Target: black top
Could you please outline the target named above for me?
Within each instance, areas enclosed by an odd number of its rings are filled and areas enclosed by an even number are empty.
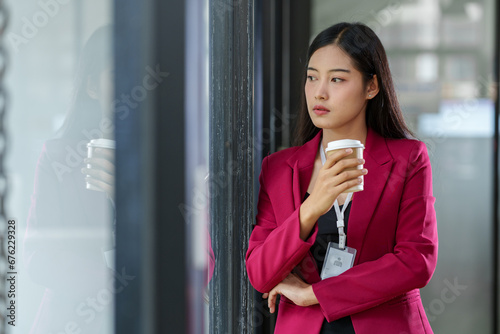
[[[318,231],[316,239],[310,250],[315,260],[319,273],[321,273],[326,252],[327,247],[329,242],[339,242],[339,236],[336,223],[337,219],[335,210],[332,206],[332,209],[318,219]],[[321,328],[320,334],[355,334],[350,316],[347,316],[331,322],[329,322],[325,319]],[[351,206],[349,202],[345,212],[344,213],[344,227],[346,234],[347,232],[348,220]],[[304,199],[305,200],[309,195],[307,192]],[[343,205],[339,207],[342,210]]]

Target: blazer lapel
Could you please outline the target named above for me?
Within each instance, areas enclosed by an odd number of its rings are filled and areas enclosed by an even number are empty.
[[[292,183],[293,187],[292,192],[293,195],[294,209],[297,209],[301,205],[311,179],[315,160],[321,138],[322,131],[318,131],[320,132],[311,140],[299,148],[286,162],[292,167]]]
[[[307,191],[313,171],[316,155],[318,151],[319,145],[321,139],[322,131],[320,131],[315,137],[297,150],[286,162],[292,167],[292,189],[294,208],[295,210],[300,207]],[[315,261],[311,253],[309,252],[297,267],[298,273],[305,281],[312,284],[321,280]]]
[[[366,143],[364,154],[365,166],[368,170],[368,174],[364,178],[364,190],[359,192],[354,193],[348,224],[347,241],[348,246],[354,248],[359,252],[361,250],[367,229],[388,180],[393,164],[393,159],[388,149],[384,138],[379,135],[369,128]],[[355,263],[356,265],[360,257],[358,254]]]

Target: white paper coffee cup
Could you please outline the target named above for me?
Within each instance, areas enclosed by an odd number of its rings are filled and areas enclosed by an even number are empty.
[[[328,156],[334,152],[340,150],[344,150],[350,147],[353,151],[351,154],[341,159],[341,160],[346,159],[354,159],[352,158],[363,159],[363,154],[364,146],[361,142],[357,140],[348,139],[340,140],[329,142],[327,147],[325,151],[326,151],[326,156]],[[362,182],[359,184],[344,191],[343,193],[347,193],[361,191],[364,189],[364,178],[365,177],[361,176]],[[349,168],[344,169],[346,170],[363,169],[363,165],[358,165],[357,167]]]
[[[94,150],[97,148],[111,149],[114,150],[116,146],[115,140],[100,138],[98,139],[92,139],[87,145],[87,156],[88,158],[92,158]],[[90,190],[93,190],[100,191],[102,190],[98,188],[87,182],[86,183],[86,188]],[[91,168],[91,164],[87,164],[87,168]]]

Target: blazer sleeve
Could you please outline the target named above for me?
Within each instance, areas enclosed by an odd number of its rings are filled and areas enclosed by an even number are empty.
[[[246,266],[249,279],[254,288],[260,292],[268,292],[283,280],[304,257],[316,239],[317,229],[316,226],[306,241],[300,239],[300,228],[299,211],[300,207],[296,209],[282,222],[276,221],[275,210],[280,210],[280,208],[276,208],[268,193],[269,158],[273,156],[268,156],[263,160],[261,173],[259,178],[260,186],[258,204],[258,212],[256,218],[256,224],[249,239],[249,247],[246,254]]]
[[[395,232],[395,245],[392,253],[388,253],[376,260],[362,263],[357,265],[340,275],[313,284],[313,290],[327,320],[332,321],[374,307],[408,291],[425,286],[429,282],[436,266],[438,245],[436,216],[434,206],[435,199],[432,194],[432,185],[431,166],[425,145],[417,140],[409,157],[406,170],[391,175],[404,183],[397,221],[397,228]]]

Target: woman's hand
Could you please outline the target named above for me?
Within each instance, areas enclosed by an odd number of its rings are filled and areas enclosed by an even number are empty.
[[[316,179],[313,190],[306,200],[301,204],[300,211],[301,231],[300,235],[303,240],[306,239],[317,220],[331,209],[335,201],[340,194],[346,190],[359,184],[362,182],[361,176],[367,174],[367,169],[362,169],[344,170],[347,168],[354,168],[364,163],[364,159],[341,159],[353,153],[351,148],[344,150],[339,150],[329,155],[325,163],[320,170]]]
[[[114,159],[114,150],[103,148],[96,148],[93,152],[92,158],[87,158],[84,160],[90,167],[82,168],[81,172],[86,175],[86,182],[92,185],[102,191],[106,192],[109,198],[113,199],[114,197],[115,170]]]
[[[286,297],[290,300],[297,305],[302,306],[308,306],[318,304],[318,301],[312,289],[312,286],[306,283],[300,278],[296,274],[290,273],[284,280],[275,287],[268,293],[263,293],[263,298],[268,298],[268,304],[271,313],[275,313],[276,299],[278,294]]]

